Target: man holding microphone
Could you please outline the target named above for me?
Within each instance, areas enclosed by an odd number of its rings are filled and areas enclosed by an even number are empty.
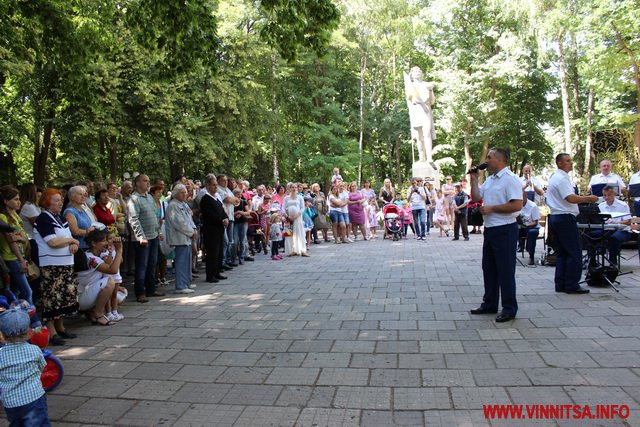
[[[574,185],[569,175],[573,166],[571,156],[566,153],[559,153],[555,159],[558,170],[554,173],[549,182],[546,201],[551,210],[548,220],[551,232],[555,235],[558,248],[557,252],[555,276],[555,291],[571,294],[580,294],[589,293],[589,289],[581,288],[578,284],[582,274],[582,252],[579,231],[576,218],[579,212],[578,203],[594,203],[598,201],[598,196],[579,196],[575,194]]]
[[[478,180],[478,168],[470,169],[472,200],[484,199],[484,204],[480,209],[484,219],[485,229],[484,236],[482,265],[485,291],[482,306],[471,310],[471,314],[480,314],[497,313],[500,295],[502,295],[502,311],[496,316],[496,322],[500,323],[514,319],[518,308],[516,298],[515,267],[516,261],[516,248],[518,240],[518,226],[515,219],[522,207],[523,191],[519,178],[508,169],[509,155],[506,150],[499,148],[491,148],[488,153],[486,159],[486,166],[492,174],[480,187]]]

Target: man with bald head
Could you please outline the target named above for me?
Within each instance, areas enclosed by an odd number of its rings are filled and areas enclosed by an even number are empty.
[[[593,194],[592,190],[592,186],[600,184],[611,185],[616,189],[618,193],[624,192],[626,195],[626,187],[625,183],[619,175],[611,172],[612,168],[612,164],[610,160],[605,159],[600,162],[600,173],[592,176],[588,188],[588,193]],[[600,201],[605,200],[600,195]]]

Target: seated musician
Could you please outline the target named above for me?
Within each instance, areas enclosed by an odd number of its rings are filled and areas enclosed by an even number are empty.
[[[627,226],[611,233],[605,229],[604,233],[608,235],[607,240],[609,252],[609,260],[612,265],[616,264],[622,244],[626,241],[630,240],[631,236],[631,216],[629,206],[624,202],[617,199],[617,193],[614,187],[608,185],[603,188],[604,202],[599,204],[599,209],[602,214],[610,214],[611,218],[607,220],[607,224],[623,224]],[[593,236],[599,236],[603,234],[603,230],[597,230],[590,233]]]
[[[539,226],[540,215],[538,206],[532,201],[527,198],[526,194],[523,190],[523,207],[519,214],[518,225],[519,223],[519,236],[518,253],[524,250],[526,243],[526,249],[529,255],[529,265],[533,265],[535,263],[534,258],[537,238],[539,234],[540,224]]]

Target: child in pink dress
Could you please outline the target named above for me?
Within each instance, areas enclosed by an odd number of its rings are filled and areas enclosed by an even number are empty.
[[[415,230],[413,224],[413,217],[411,209],[410,209],[407,201],[402,201],[402,206],[403,228],[405,239],[409,238],[407,236],[408,228],[410,227],[413,233],[414,238],[416,237]]]

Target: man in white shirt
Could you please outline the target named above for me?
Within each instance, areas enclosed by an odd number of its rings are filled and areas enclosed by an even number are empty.
[[[522,193],[521,184],[517,176],[508,169],[509,155],[506,150],[499,148],[493,148],[488,151],[486,162],[491,174],[480,188],[478,179],[479,171],[470,172],[473,201],[484,199],[484,204],[480,209],[484,219],[485,229],[484,236],[482,265],[485,291],[482,306],[471,310],[471,314],[497,313],[500,294],[502,299],[502,310],[496,318],[496,322],[505,322],[515,318],[517,311],[515,272],[516,256],[515,250],[518,238],[518,227],[516,221],[517,214],[522,208]]]
[[[558,169],[550,179],[546,195],[546,201],[551,210],[548,218],[550,230],[555,236],[558,248],[556,253],[555,292],[564,292],[570,294],[578,294],[589,293],[589,290],[579,286],[582,270],[582,252],[580,240],[580,235],[577,225],[576,217],[579,212],[578,203],[594,203],[598,200],[598,196],[579,196],[575,194],[574,185],[569,175],[573,167],[573,163],[570,155],[566,153],[559,153],[555,159]]]
[[[624,224],[628,226],[623,229],[617,230],[607,237],[609,252],[609,260],[612,265],[616,265],[622,244],[631,238],[631,215],[629,207],[626,203],[621,201],[616,198],[617,194],[614,187],[610,186],[605,186],[603,192],[604,202],[599,204],[599,209],[602,214],[610,214],[611,218],[606,222],[612,224]],[[602,230],[596,230],[590,234],[602,234]],[[609,233],[607,230],[605,233]]]
[[[523,205],[519,215],[520,221],[518,221],[520,226],[519,231],[519,241],[518,252],[523,251],[526,244],[526,250],[529,255],[529,265],[533,265],[537,238],[538,238],[540,225],[539,226],[540,214],[537,204],[528,199],[524,190],[523,193]]]
[[[613,186],[618,186],[617,191],[622,192],[626,192],[626,186],[624,182],[621,177],[617,174],[611,172],[612,166],[611,161],[607,159],[600,161],[601,173],[595,175],[591,177],[588,188],[588,193],[593,195],[592,186],[600,184],[609,184]],[[604,199],[600,198],[600,202]]]
[[[262,205],[264,200],[264,196],[266,191],[266,187],[263,185],[259,185],[256,189],[256,195],[254,195],[251,201],[251,207],[253,211],[257,211],[260,205]]]
[[[522,189],[528,196],[531,192],[535,192],[535,202],[539,203],[541,198],[544,194],[543,186],[541,181],[537,178],[532,176],[532,167],[529,165],[525,165],[522,170],[523,176],[519,178],[522,183]]]

